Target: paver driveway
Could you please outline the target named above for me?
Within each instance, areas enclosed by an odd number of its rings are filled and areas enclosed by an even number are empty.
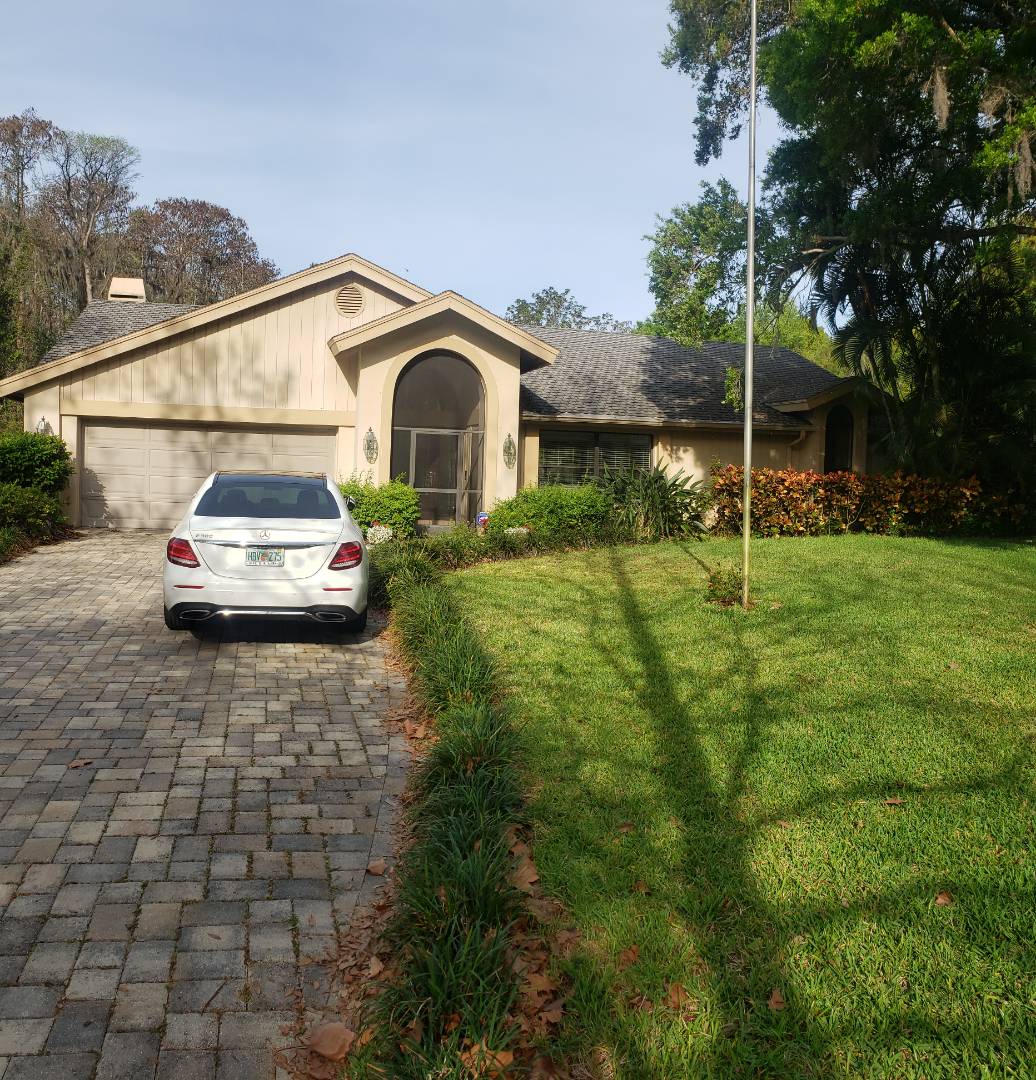
[[[272,1074],[270,1042],[285,1043],[278,1029],[292,1018],[292,991],[299,987],[315,1008],[326,1002],[326,971],[299,961],[324,956],[359,898],[378,882],[364,873],[372,852],[385,855],[406,754],[399,737],[389,739],[382,718],[404,695],[403,679],[387,670],[376,626],[359,640],[316,625],[237,626],[198,637],[164,629],[159,583],[164,538],[150,533],[103,533],[49,547],[0,568],[0,1026],[1,1080],[33,1078],[221,1078],[243,1080]]]

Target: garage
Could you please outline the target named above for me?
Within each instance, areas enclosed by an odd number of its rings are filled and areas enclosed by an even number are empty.
[[[81,435],[80,472],[81,525],[89,527],[172,528],[202,481],[215,470],[250,470],[334,472],[336,431],[329,428],[250,427],[222,425],[124,424],[104,420],[84,422]]]

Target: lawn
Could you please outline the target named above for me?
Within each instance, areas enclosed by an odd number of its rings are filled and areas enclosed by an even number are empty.
[[[1030,545],[853,536],[755,543],[758,606],[750,613],[703,603],[704,566],[738,554],[734,540],[601,550],[476,567],[451,578],[458,598],[501,667],[522,731],[537,862],[543,888],[566,905],[583,939],[564,967],[575,982],[558,1043],[609,1077],[1019,1077],[1036,1075],[1036,591],[1036,548]]]

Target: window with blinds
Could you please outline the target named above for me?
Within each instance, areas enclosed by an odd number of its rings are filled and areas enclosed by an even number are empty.
[[[598,478],[608,471],[619,471],[631,468],[646,470],[650,468],[651,435],[615,432],[541,431],[538,475],[540,484],[556,484],[573,485]]]

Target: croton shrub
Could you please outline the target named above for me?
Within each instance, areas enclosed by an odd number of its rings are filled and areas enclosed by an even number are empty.
[[[764,536],[811,535],[847,532],[891,533],[942,535],[963,532],[1010,532],[1023,530],[1032,521],[1032,509],[1010,493],[986,493],[976,478],[953,482],[899,473],[889,475],[842,472],[822,474],[815,471],[752,469],[752,527],[755,534]],[[716,525],[720,530],[741,531],[743,468],[730,465],[713,469],[713,488]]]

